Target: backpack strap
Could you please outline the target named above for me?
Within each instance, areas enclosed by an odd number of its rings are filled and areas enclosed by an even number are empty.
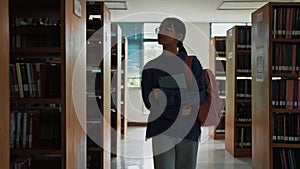
[[[185,59],[184,72],[185,70],[186,79],[188,87],[189,89],[191,84],[192,78],[192,61],[193,57],[191,56],[186,56]]]

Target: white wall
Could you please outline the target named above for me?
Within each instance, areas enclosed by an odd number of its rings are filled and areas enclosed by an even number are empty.
[[[197,56],[204,67],[208,67],[209,63],[209,50],[210,24],[208,23],[186,23],[187,33],[185,41],[184,39],[184,44],[187,50],[188,54],[193,54]],[[141,89],[139,88],[129,88],[128,91],[127,116],[128,121],[137,122],[146,122],[147,120],[148,115],[144,113],[143,113],[145,109],[143,103],[141,95]]]

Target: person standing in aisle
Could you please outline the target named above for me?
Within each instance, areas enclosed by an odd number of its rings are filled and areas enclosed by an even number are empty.
[[[205,89],[205,84],[202,65],[195,56],[192,60],[192,74],[194,75],[192,83],[187,84],[184,74],[186,66],[184,61],[187,56],[187,53],[183,45],[183,41],[185,37],[186,31],[185,25],[180,19],[169,17],[162,21],[160,27],[155,30],[158,35],[158,42],[163,48],[162,54],[150,61],[144,66],[142,74],[142,80],[141,84],[143,101],[146,107],[150,112],[147,125],[146,134],[146,139],[152,138],[152,145],[154,165],[155,169],[195,169],[197,161],[197,154],[201,131],[201,124],[197,117],[198,105],[204,101],[206,96]]]

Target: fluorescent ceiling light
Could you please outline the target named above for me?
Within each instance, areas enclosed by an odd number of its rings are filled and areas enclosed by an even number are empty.
[[[127,10],[127,1],[121,1],[123,0],[117,1],[104,1],[106,0],[102,1],[105,2],[106,6],[111,10]]]
[[[252,10],[257,9],[261,7],[267,3],[269,2],[253,1],[223,1],[218,8],[218,10]]]
[[[113,10],[127,10],[127,0],[88,0],[86,1],[93,2],[104,2],[108,9]]]
[[[239,0],[235,1],[224,1],[219,5],[218,10],[252,10],[257,9],[261,7],[269,2],[293,2],[296,0],[248,0],[244,1]]]

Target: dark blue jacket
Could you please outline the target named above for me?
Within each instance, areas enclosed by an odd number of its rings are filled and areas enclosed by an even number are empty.
[[[142,96],[146,108],[150,110],[150,114],[148,120],[146,134],[146,139],[161,134],[163,134],[175,137],[186,138],[198,141],[201,133],[200,122],[197,118],[197,106],[204,101],[206,96],[205,91],[205,86],[202,65],[196,57],[193,57],[192,62],[192,71],[194,78],[187,90],[187,81],[178,79],[172,77],[184,77],[184,69],[185,65],[184,60],[186,56],[184,53],[180,53],[178,57],[174,56],[160,56],[150,61],[144,66],[142,74],[142,80],[141,84],[142,88]],[[171,76],[172,78],[171,83],[176,81],[175,85],[169,85],[173,87],[166,87],[162,78]],[[189,116],[182,116],[182,109],[187,106],[192,106],[192,110]],[[152,89],[159,88],[160,90],[158,98],[154,99]]]

